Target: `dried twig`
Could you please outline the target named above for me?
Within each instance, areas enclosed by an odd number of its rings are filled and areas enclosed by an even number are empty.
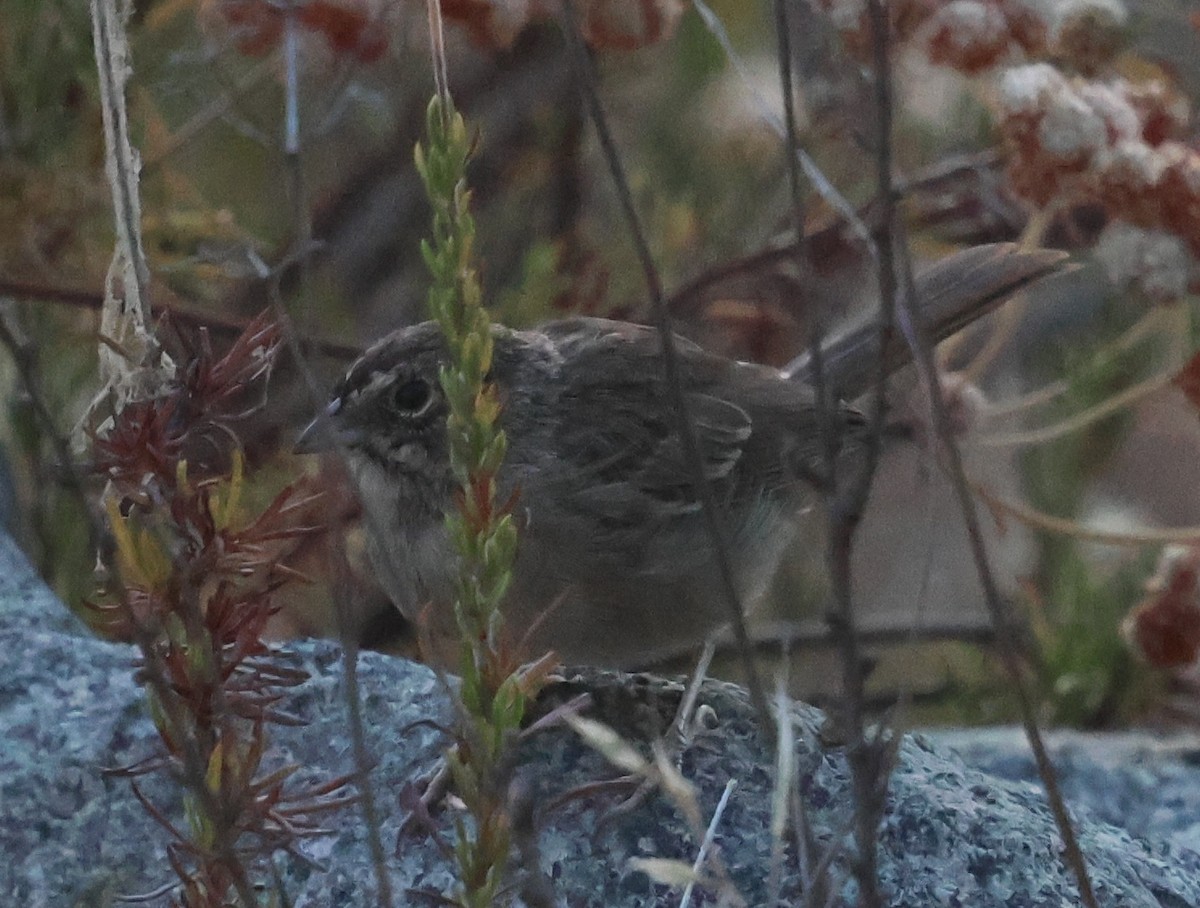
[[[216,335],[233,338],[241,334],[250,325],[250,320],[223,315],[215,312],[202,311],[174,296],[156,289],[156,301],[151,302],[151,312],[156,316],[167,316],[171,321],[209,330]],[[101,291],[59,286],[32,281],[0,277],[0,296],[10,296],[20,299],[40,300],[100,312],[104,306],[105,296]],[[302,334],[301,340],[304,347],[325,356],[348,361],[360,355],[362,351],[360,346]],[[287,266],[294,264],[294,258],[289,256],[284,258]]]
[[[394,902],[381,831],[382,826],[371,776],[372,760],[366,741],[357,668],[359,649],[342,607],[334,607],[338,634],[343,653],[342,661],[343,681],[352,753],[355,766],[355,784],[359,791],[364,823],[375,876],[378,908],[391,908]],[[291,354],[308,393],[314,412],[318,412],[323,404],[322,390],[307,360],[304,349],[293,323],[284,306],[279,286],[276,280],[272,285],[275,312],[281,324],[284,343]],[[345,550],[340,537],[333,555],[336,572],[348,572]],[[344,463],[348,457],[343,442],[335,436],[333,440],[339,456]],[[370,520],[368,511],[364,519]]]
[[[681,385],[679,357],[673,331],[673,322],[661,280],[638,216],[628,181],[597,92],[595,71],[579,28],[574,0],[562,0],[565,32],[576,74],[617,192],[618,199],[637,253],[651,300],[652,312],[661,340],[663,365],[670,403],[675,414],[685,456],[702,512],[707,535],[710,539],[741,660],[747,688],[764,733],[773,734],[773,725],[749,642],[729,555],[729,545],[713,493],[705,472],[689,407]]]
[[[92,0],[91,11],[104,128],[107,174],[112,196],[117,240],[107,278],[106,294],[101,319],[101,334],[115,342],[124,353],[100,345],[100,366],[104,387],[91,406],[94,410],[111,395],[118,408],[130,400],[151,398],[172,375],[172,364],[161,350],[149,327],[150,311],[147,290],[149,272],[142,243],[138,156],[130,143],[125,95],[126,81],[131,70],[125,24],[130,8],[126,3],[119,12],[116,0]]]
[[[986,549],[977,512],[938,376],[934,350],[920,323],[917,308],[911,294],[913,283],[911,265],[906,256],[903,260],[903,277],[910,292],[902,295],[901,326],[914,352],[914,359],[928,398],[932,422],[964,520],[972,556],[988,608],[997,631],[998,651],[1013,690],[1027,738],[1064,846],[1064,859],[1076,877],[1082,903],[1089,908],[1098,908],[1084,857],[1065,804],[1055,771],[1038,727],[1033,704],[1022,675],[1020,656],[1008,630],[1014,626],[1007,603],[1000,593]]]
[[[818,904],[826,889],[825,873],[816,874],[816,843],[796,780],[795,743],[790,702],[781,677],[776,695],[777,745],[777,773],[772,823],[772,853],[768,888],[776,902],[782,871],[784,833],[790,828],[795,834],[801,876],[805,881],[806,905]],[[784,148],[789,179],[795,235],[794,248],[795,264],[801,275],[806,274],[809,266],[802,189],[798,163],[801,159],[795,109],[792,64],[791,31],[786,0],[774,0],[778,61],[784,111]],[[817,317],[813,320],[809,347],[812,366],[812,384],[816,393],[818,426],[826,456],[829,478],[833,479],[834,441],[830,427],[831,409],[825,373],[823,324]]]
[[[831,629],[839,640],[842,666],[844,720],[848,737],[847,754],[854,797],[856,855],[851,865],[859,886],[858,901],[865,908],[874,908],[882,904],[877,872],[877,832],[884,808],[892,753],[882,730],[866,733],[865,683],[860,643],[855,626],[852,597],[851,557],[856,529],[863,513],[882,449],[888,369],[884,355],[877,359],[872,408],[865,446],[865,466],[851,489],[840,492],[836,478],[837,440],[826,433],[826,458],[831,487],[826,498],[830,534],[827,551],[835,609],[830,614]],[[871,27],[875,105],[875,152],[877,197],[881,219],[874,235],[880,304],[878,335],[881,352],[891,348],[898,291],[895,267],[895,192],[893,184],[892,133],[893,103],[890,64],[889,18],[881,0],[868,0],[867,11]],[[825,410],[830,404],[822,397],[820,405]]]
[[[693,5],[705,24],[720,43],[726,55],[753,96],[765,121],[785,140],[788,134],[786,126],[754,88],[749,68],[735,49],[722,21],[703,0],[694,0]],[[861,219],[851,203],[841,194],[810,157],[793,142],[789,142],[789,148],[817,191],[826,202],[845,219],[857,236],[870,246],[873,241],[871,231]]]

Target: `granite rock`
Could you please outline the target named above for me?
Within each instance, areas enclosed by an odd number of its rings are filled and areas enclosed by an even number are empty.
[[[113,904],[118,895],[150,891],[170,882],[165,834],[134,799],[128,781],[104,775],[103,768],[130,764],[152,753],[156,737],[131,673],[134,651],[91,638],[37,579],[12,541],[0,536],[0,824],[0,904],[32,908]],[[902,740],[880,836],[880,883],[888,905],[1053,906],[1078,904],[1074,881],[1060,861],[1060,843],[1042,792],[1029,781],[1016,741],[1001,760],[984,733],[962,733],[958,738],[911,735]],[[1193,820],[1200,770],[1172,750],[1135,764],[1103,763],[1078,745],[1064,750],[1064,775],[1101,905],[1126,908],[1200,906],[1200,841]],[[452,868],[433,836],[397,838],[402,790],[433,765],[446,741],[433,723],[447,720],[446,700],[435,677],[421,665],[367,652],[360,657],[359,678],[390,876],[400,904],[436,904],[419,893],[448,893],[454,888]],[[558,905],[645,906],[678,904],[679,895],[628,866],[631,856],[692,858],[698,845],[673,803],[655,796],[644,807],[597,830],[598,805],[578,798],[541,818],[538,827],[539,870]],[[715,721],[684,756],[683,773],[695,785],[703,811],[710,815],[730,779],[736,781],[716,837],[734,883],[750,905],[767,904],[774,757],[740,688],[712,683],[702,695]],[[312,677],[289,696],[286,708],[308,724],[272,730],[276,762],[294,761],[305,767],[299,783],[348,772],[352,767],[339,649],[327,642],[297,642],[284,647],[280,657]],[[298,908],[375,905],[373,874],[359,812],[349,809],[325,819],[328,836],[305,840],[275,862],[290,903]],[[847,870],[849,783],[843,749],[820,745],[821,713],[796,707],[798,784],[821,848],[836,848],[831,875],[837,900],[852,905],[856,890]],[[523,748],[518,774],[536,804],[608,772],[601,758],[560,727],[534,735]],[[597,709],[629,734],[636,715],[666,716],[679,693],[676,685],[646,676],[596,676]],[[180,795],[161,779],[146,778],[143,789],[169,815],[179,817]],[[802,888],[795,857],[789,850],[780,879],[784,904],[800,904]],[[450,808],[438,815],[442,836],[452,838]],[[968,765],[955,750],[995,771],[991,775]],[[711,893],[692,904],[713,904]]]

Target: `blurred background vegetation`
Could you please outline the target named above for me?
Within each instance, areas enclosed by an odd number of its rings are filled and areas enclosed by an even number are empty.
[[[1200,425],[1184,392],[1160,378],[1181,375],[1194,347],[1190,280],[1171,300],[1152,299],[1140,284],[1114,281],[1093,253],[1103,230],[1121,215],[1091,198],[1065,196],[1035,203],[1012,188],[1013,142],[993,101],[1003,59],[976,71],[931,63],[926,32],[897,43],[897,176],[905,191],[903,212],[918,263],[977,242],[1030,239],[1070,250],[1082,268],[997,316],[945,354],[947,369],[963,369],[987,400],[964,436],[973,478],[990,492],[990,541],[1008,592],[1024,617],[1027,661],[1048,720],[1091,727],[1194,719],[1196,682],[1190,659],[1149,660],[1121,634],[1159,555],[1162,534],[1115,546],[1025,520],[997,500],[1116,534],[1200,524]],[[257,0],[147,0],[132,6],[132,130],[142,157],[143,221],[154,300],[168,345],[206,330],[218,347],[264,306],[283,304],[302,329],[320,382],[329,382],[365,343],[422,317],[427,277],[417,249],[429,215],[411,157],[432,88],[424,5],[397,0],[273,5]],[[854,322],[874,306],[872,266],[826,192],[808,201],[810,279],[744,264],[778,244],[791,212],[782,142],[769,120],[780,105],[771,5],[726,1],[701,5],[645,1],[613,5],[633,39],[593,43],[603,89],[651,242],[683,328],[726,354],[781,364],[803,350],[813,326]],[[552,15],[504,23],[491,5],[479,1],[448,4],[451,91],[480,138],[472,172],[485,293],[499,319],[518,326],[573,312],[644,318],[642,281]],[[6,0],[0,42],[0,302],[38,350],[40,391],[71,437],[95,388],[98,316],[113,244],[90,21],[83,5],[65,0]],[[981,722],[1009,718],[1004,682],[988,653],[988,622],[949,494],[929,451],[900,440],[889,448],[859,547],[857,593],[874,665],[870,686],[883,705],[911,693],[925,721]],[[0,356],[0,514],[64,600],[79,604],[95,585],[87,535],[9,357]],[[866,211],[874,190],[869,86],[836,22],[839,3],[794,5],[801,143],[839,195]],[[1171,139],[1190,150],[1195,137],[1187,115],[1200,75],[1189,6],[1164,1],[1131,7],[1095,73],[1045,52],[1072,79],[1161,85],[1184,114]],[[764,654],[777,664],[784,639],[795,692],[820,701],[832,676],[820,618],[825,597],[819,520],[812,520],[759,620]],[[352,494],[326,464],[338,505],[330,526],[349,533],[362,575],[352,596],[322,576],[320,558],[296,563],[314,582],[295,596],[275,627],[280,636],[332,633],[331,608],[349,611],[366,642],[405,651],[404,634],[364,568]],[[266,409],[240,428],[260,504],[303,469],[289,442],[318,406],[292,362],[275,373]],[[1144,382],[1158,383],[1106,417],[1028,442],[1019,435],[1033,426],[1058,426]],[[896,418],[918,426],[908,380],[894,394]],[[1068,3],[1028,3],[1050,23]],[[288,29],[295,27],[295,82],[288,80]],[[1187,654],[1187,629],[1166,623]]]

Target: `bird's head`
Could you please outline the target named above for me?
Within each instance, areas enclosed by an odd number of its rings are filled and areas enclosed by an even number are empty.
[[[447,403],[439,378],[440,367],[447,361],[446,346],[440,329],[435,323],[427,322],[392,333],[366,351],[334,388],[328,407],[303,432],[294,449],[299,453],[311,453],[332,448],[343,449],[352,460],[365,460],[393,475],[428,469],[429,464],[445,460]]]

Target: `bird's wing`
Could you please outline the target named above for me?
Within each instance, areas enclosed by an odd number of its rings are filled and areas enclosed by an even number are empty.
[[[546,331],[562,354],[563,374],[561,409],[552,444],[561,467],[558,493],[562,506],[590,515],[618,532],[644,527],[647,531],[698,508],[692,473],[679,430],[679,418],[664,378],[659,337],[654,329],[600,319],[584,318],[554,322]],[[716,486],[729,483],[751,435],[752,419],[743,407],[710,393],[730,363],[678,338],[682,385],[705,476]]]

